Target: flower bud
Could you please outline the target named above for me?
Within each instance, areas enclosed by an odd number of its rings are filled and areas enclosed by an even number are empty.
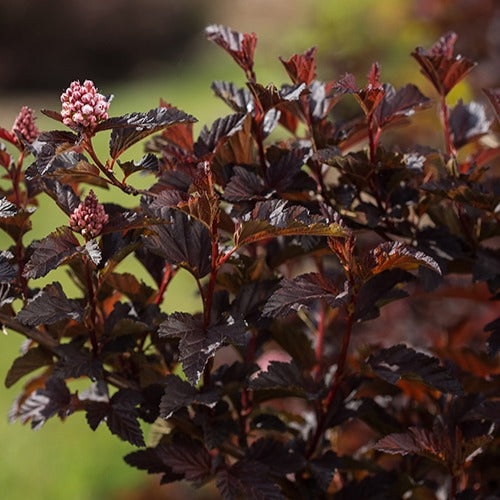
[[[34,111],[30,108],[24,105],[16,118],[12,127],[11,132],[14,136],[20,135],[25,141],[31,144],[36,140],[40,133],[35,124]]]
[[[101,232],[104,225],[108,222],[109,218],[104,209],[103,205],[99,203],[93,190],[91,190],[83,202],[81,202],[71,215],[69,222],[70,227],[76,232],[80,232],[85,239],[89,239],[97,237]]]
[[[92,81],[86,80],[82,86],[79,81],[74,81],[61,96],[63,123],[72,128],[77,128],[82,127],[88,129],[93,129],[97,123],[108,118],[108,113],[109,103],[103,95],[98,92]]]

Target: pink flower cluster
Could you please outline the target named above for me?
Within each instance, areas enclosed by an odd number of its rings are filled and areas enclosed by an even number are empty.
[[[98,122],[108,118],[107,110],[110,104],[103,95],[98,92],[92,81],[86,80],[82,86],[79,81],[73,81],[63,94],[61,95],[63,123],[72,128],[77,128],[81,127],[89,129],[93,129]]]
[[[81,202],[71,215],[69,222],[71,228],[75,231],[79,232],[87,239],[88,237],[93,238],[97,237],[101,232],[104,225],[108,222],[109,218],[104,209],[103,205],[99,203],[95,193],[91,190],[83,202]]]
[[[27,143],[32,143],[36,140],[40,133],[38,129],[35,124],[34,111],[30,108],[24,105],[16,118],[12,127],[11,132],[16,138],[18,133]]]

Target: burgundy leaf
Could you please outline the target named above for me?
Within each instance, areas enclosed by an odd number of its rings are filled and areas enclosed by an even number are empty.
[[[480,103],[472,102],[468,104],[464,104],[460,98],[458,103],[451,111],[449,115],[449,122],[453,136],[453,143],[455,148],[459,148],[479,137],[488,133],[490,128],[491,123],[486,116],[485,108]]]
[[[326,278],[317,273],[309,273],[298,277],[292,280],[287,279],[283,279],[278,290],[274,293],[268,301],[263,310],[264,316],[286,316],[298,310],[302,307],[307,307],[320,300],[324,300],[333,308],[340,307],[346,304],[351,292],[347,290],[341,290],[333,283]]]
[[[500,88],[497,88],[493,89],[483,89],[483,91],[489,100],[494,110],[498,120],[500,121]]]
[[[36,279],[44,276],[57,267],[65,262],[78,253],[78,241],[69,227],[65,226],[57,229],[42,240],[35,241],[31,245],[33,252],[29,260],[24,268],[24,277],[29,278]]]
[[[317,47],[312,47],[301,54],[295,54],[287,61],[280,57],[280,61],[281,61],[294,84],[304,83],[309,86],[316,77],[316,60],[315,58]]]
[[[441,37],[428,51],[419,46],[410,54],[416,59],[420,66],[421,71],[433,85],[440,95],[446,96],[455,85],[461,80],[475,67],[476,63],[459,55],[453,55],[453,51],[455,42],[458,37],[455,33],[449,32]]]
[[[27,374],[43,366],[51,365],[53,362],[53,355],[41,346],[40,346],[29,349],[26,353],[15,359],[6,376],[5,381],[5,386],[8,388],[14,384],[21,378]]]
[[[216,81],[212,83],[211,87],[215,94],[237,113],[241,113],[245,114],[254,112],[254,103],[252,95],[247,88],[237,88],[234,83],[222,81]]]

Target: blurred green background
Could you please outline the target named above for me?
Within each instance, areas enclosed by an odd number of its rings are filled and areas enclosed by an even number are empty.
[[[487,0],[383,0],[359,0],[348,2],[341,0],[241,0],[187,1],[145,0],[141,1],[99,0],[52,1],[18,0],[0,4],[0,126],[9,129],[20,107],[59,109],[59,95],[73,79],[93,79],[102,93],[116,95],[109,110],[112,116],[156,107],[160,97],[199,118],[194,131],[229,110],[211,94],[210,83],[214,80],[229,80],[243,85],[242,73],[223,52],[204,39],[203,26],[213,23],[227,24],[238,31],[255,31],[259,36],[256,70],[260,82],[279,84],[287,80],[277,56],[287,57],[314,45],[318,46],[320,79],[336,79],[348,70],[363,80],[372,61],[377,60],[382,63],[382,79],[398,86],[412,80],[428,95],[433,96],[409,54],[418,45],[429,46],[444,30],[453,29],[460,35],[458,49],[482,63],[459,91],[473,96],[478,88],[499,85],[500,13],[496,2]],[[0,388],[0,438],[3,460],[0,470],[1,498],[8,500],[184,498],[182,490],[156,487],[157,480],[127,466],[121,458],[133,448],[112,435],[105,426],[94,433],[89,429],[82,414],[73,415],[63,423],[53,418],[39,431],[7,423],[8,410],[23,381],[8,390]],[[199,305],[188,277],[178,275],[166,297],[166,311],[195,309]],[[27,239],[42,238],[56,227],[67,222],[57,207],[46,197],[34,218],[34,228]],[[0,336],[0,379],[4,379],[9,366],[18,354],[22,339],[17,333]],[[120,267],[153,284],[133,259],[127,259]],[[102,201],[136,202],[113,190],[97,194]],[[64,272],[53,272],[40,285],[57,280],[67,283]],[[37,112],[39,129],[46,130],[55,125]],[[97,148],[102,158],[106,153],[106,137],[101,137]],[[435,110],[424,112],[424,121],[437,122]],[[0,250],[7,249],[10,243],[3,233],[0,237]],[[139,145],[130,154],[137,160],[142,153]]]

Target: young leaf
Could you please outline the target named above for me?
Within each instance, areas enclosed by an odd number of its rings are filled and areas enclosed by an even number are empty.
[[[60,283],[56,282],[48,285],[24,306],[18,314],[17,319],[21,322],[30,326],[36,326],[42,324],[52,324],[63,319],[72,319],[79,322],[83,319],[83,309],[77,301],[68,299],[63,290]]]
[[[237,32],[232,30],[228,27],[221,25],[210,25],[205,29],[205,33],[208,39],[223,48],[245,72],[248,77],[253,77],[254,54],[257,42],[257,37],[254,33],[250,34]]]
[[[309,86],[316,77],[316,59],[315,59],[317,47],[312,47],[301,54],[295,54],[287,61],[280,57],[280,59],[292,81],[295,84],[304,83]]]
[[[264,316],[286,316],[300,309],[301,307],[308,306],[320,300],[324,300],[333,308],[339,307],[346,304],[350,294],[349,290],[341,290],[333,283],[326,278],[316,273],[309,273],[290,280],[285,278],[280,282],[280,287],[271,297],[268,301],[263,310]]]
[[[461,80],[475,67],[476,63],[466,58],[459,55],[453,55],[454,45],[458,37],[455,33],[449,32],[444,35],[428,50],[418,47],[410,54],[419,62],[421,72],[433,85],[438,93],[442,96],[446,96],[455,85]]]
[[[369,253],[374,262],[374,266],[370,270],[370,275],[375,275],[387,270],[397,268],[405,270],[411,270],[416,269],[420,266],[424,266],[440,274],[441,274],[440,268],[436,261],[422,252],[398,242],[386,242],[381,244]]]
[[[328,223],[324,217],[310,214],[309,210],[302,206],[289,206],[287,200],[271,200],[263,202],[258,202],[253,210],[243,218],[242,224],[237,229],[234,237],[236,246],[241,246],[271,237],[300,235],[333,236],[343,237],[344,231],[341,226],[336,223]]]
[[[437,358],[418,352],[413,349],[401,344],[381,350],[376,353],[371,355],[367,361],[377,375],[392,384],[397,383],[400,379],[415,380],[442,392],[460,395],[463,391],[459,382],[450,370],[444,366],[442,366]]]
[[[231,316],[226,320],[205,329],[201,318],[185,313],[173,313],[159,326],[159,335],[169,338],[180,338],[179,346],[180,354],[180,360],[187,378],[191,385],[196,385],[200,379],[207,362],[224,343],[244,344],[247,340],[245,323],[241,320],[234,320]]]
[[[31,245],[33,252],[29,260],[24,268],[24,277],[29,278],[36,279],[44,276],[57,267],[65,262],[78,253],[78,241],[69,227],[65,226],[57,229],[42,240],[35,241]]]

